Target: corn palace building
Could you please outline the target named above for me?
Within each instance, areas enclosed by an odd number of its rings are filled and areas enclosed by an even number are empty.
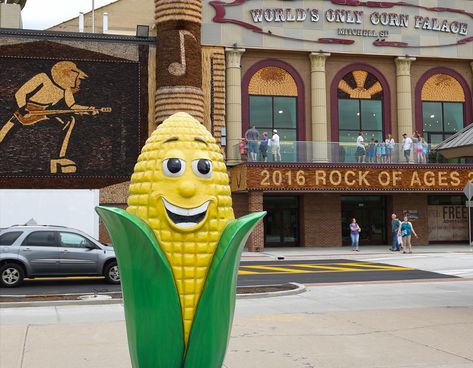
[[[401,3],[336,0],[253,1],[249,0],[205,1],[119,0],[96,11],[107,13],[107,25],[99,15],[95,19],[95,31],[107,34],[78,33],[79,18],[74,18],[43,32],[3,30],[0,37],[5,91],[2,115],[3,141],[0,145],[3,165],[0,169],[0,189],[79,189],[99,191],[99,204],[126,207],[128,181],[141,145],[158,124],[175,111],[187,111],[209,128],[225,150],[236,217],[255,211],[269,211],[264,222],[249,239],[248,248],[257,252],[271,246],[340,246],[348,244],[348,224],[354,216],[361,226],[361,245],[390,243],[390,214],[408,215],[420,236],[414,244],[466,242],[468,225],[463,189],[468,180],[473,180],[472,153],[449,161],[433,151],[434,146],[472,123],[473,45],[473,6],[469,0],[450,1],[447,7],[438,7],[436,1],[407,0]],[[8,123],[18,109],[17,91],[23,91],[27,100],[37,92],[39,78],[49,77],[51,87],[35,98],[37,105],[53,97],[61,74],[76,73],[75,85],[70,88],[78,105],[84,105],[85,114],[48,122],[42,130],[34,123],[10,130]],[[280,138],[281,161],[274,160],[270,146],[266,162],[257,147],[256,158],[249,155],[241,139],[252,125],[271,136],[275,128]],[[396,143],[389,156],[375,146],[374,156],[357,157],[356,140],[361,129],[366,144],[391,134]],[[406,158],[401,142],[404,133],[411,137],[416,130],[427,142],[422,152],[416,153],[414,145]],[[149,27],[151,37],[130,37],[138,24]],[[85,14],[85,31],[91,33],[91,13]],[[70,98],[55,110],[70,110]],[[100,229],[101,240],[108,240],[104,227]]]

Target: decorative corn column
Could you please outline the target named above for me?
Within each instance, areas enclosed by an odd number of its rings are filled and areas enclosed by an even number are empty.
[[[311,63],[311,103],[312,125],[312,139],[315,143],[313,149],[313,159],[317,162],[328,162],[328,144],[324,143],[328,141],[327,102],[326,95],[327,94],[326,85],[326,73],[325,66],[326,60],[330,55],[330,53],[316,53],[314,52],[309,55]]]
[[[227,164],[237,163],[240,158],[237,146],[242,136],[242,120],[241,85],[241,68],[240,64],[241,60],[241,56],[245,51],[245,49],[237,48],[225,48],[226,58],[226,111],[227,133]]]
[[[407,57],[398,57],[395,59],[396,67],[396,77],[397,99],[397,116],[398,136],[398,140],[401,140],[402,134],[406,133],[410,136],[414,129],[413,120],[412,99],[411,76],[410,71],[411,63],[416,60],[415,58],[406,56]]]
[[[203,123],[204,118],[204,101],[202,87],[201,34],[201,0],[155,0],[155,18],[157,29],[157,66],[156,81],[157,87],[155,107],[156,111],[156,123],[158,124],[176,112],[187,112]]]

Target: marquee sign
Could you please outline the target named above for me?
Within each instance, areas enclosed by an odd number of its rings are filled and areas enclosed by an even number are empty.
[[[228,1],[207,1],[203,7],[203,15],[202,40],[203,44],[245,47],[316,51],[322,49],[326,52],[380,53],[397,55],[407,53],[413,56],[438,56],[438,49],[442,49],[443,56],[467,58],[473,56],[473,13],[470,2],[466,0],[449,1],[449,7],[432,7],[428,1],[419,0],[401,1],[315,0],[275,1],[228,0]]]
[[[231,169],[231,186],[233,192],[258,190],[265,191],[394,191],[400,192],[431,191],[460,192],[468,180],[473,181],[473,166],[436,166],[418,165],[414,166],[404,165],[398,167],[381,165],[371,166],[356,166],[358,165],[340,167],[328,165],[290,165],[286,166],[282,165],[274,166],[247,165],[243,164]]]

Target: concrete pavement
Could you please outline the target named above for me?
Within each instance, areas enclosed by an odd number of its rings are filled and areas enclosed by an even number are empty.
[[[274,368],[414,367],[473,367],[473,255],[467,247],[443,249],[417,249],[413,255],[392,254],[384,247],[377,252],[374,248],[352,255],[344,249],[308,249],[286,250],[282,249],[257,255],[257,257],[314,257],[348,257],[404,265],[434,271],[443,270],[464,277],[458,279],[439,281],[360,283],[317,286],[310,286],[305,294],[264,299],[242,299],[237,301],[234,325],[225,363],[226,368],[254,368],[264,366]],[[101,368],[105,367],[130,368],[122,305],[97,305],[23,308],[6,308],[0,310],[0,368]],[[245,260],[256,255],[245,255]]]

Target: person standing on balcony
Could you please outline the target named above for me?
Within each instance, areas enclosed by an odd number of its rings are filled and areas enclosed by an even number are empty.
[[[271,147],[273,159],[273,161],[278,162],[282,161],[281,160],[280,145],[280,138],[278,134],[276,129],[273,129],[273,134],[271,140]]]
[[[395,142],[391,134],[388,134],[386,137],[385,141],[386,147],[386,163],[392,163],[392,154],[394,150],[395,144]]]
[[[268,142],[269,140],[267,132],[263,132],[259,148],[263,162],[267,162],[267,158]]]
[[[409,163],[411,150],[412,148],[412,140],[410,137],[409,138],[405,132],[403,135],[403,138],[402,143],[404,158],[406,159],[406,163]]]
[[[422,149],[420,142],[420,136],[417,131],[413,134],[412,142],[413,141],[414,158],[414,162],[417,163],[421,163]]]
[[[374,139],[373,137],[368,145],[367,152],[367,162],[372,163],[374,163],[376,160],[376,143]]]
[[[364,132],[360,131],[356,143],[357,146],[356,151],[356,158],[358,163],[363,163],[365,158],[366,152],[363,135],[363,133]]]
[[[259,137],[259,133],[256,128],[257,127],[253,125],[251,128],[246,131],[245,136],[246,139],[248,143],[248,160],[251,161],[256,161],[257,159],[257,153]]]
[[[421,161],[422,163],[426,163],[428,151],[428,145],[426,141],[425,143],[424,137],[421,136],[420,139],[420,143],[419,143],[422,149],[421,156]]]

